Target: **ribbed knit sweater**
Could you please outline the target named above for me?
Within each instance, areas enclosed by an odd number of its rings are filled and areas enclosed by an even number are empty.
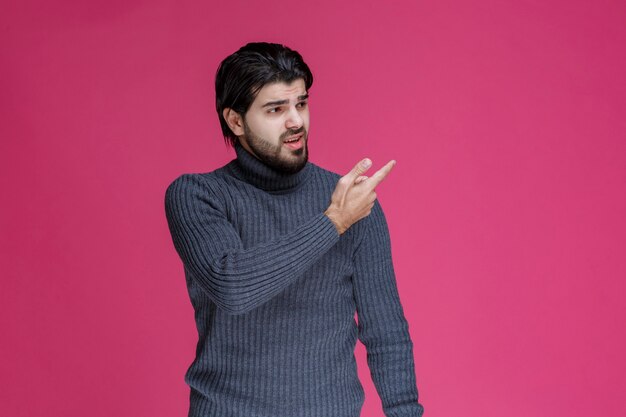
[[[185,381],[191,387],[189,417],[358,417],[362,407],[365,393],[358,379],[354,351],[357,337],[365,344],[369,368],[387,417],[420,417],[424,411],[418,401],[411,341],[396,287],[388,229],[380,204],[376,202],[371,214],[353,225],[341,236],[325,213],[339,176],[310,162],[297,174],[284,174],[273,170],[237,144],[236,159],[213,172],[181,175],[172,182],[165,194],[165,210],[174,245],[183,263],[188,291],[194,310],[199,339],[195,359],[185,375]]]

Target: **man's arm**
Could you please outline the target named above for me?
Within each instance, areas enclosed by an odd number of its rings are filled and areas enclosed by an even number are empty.
[[[373,381],[381,399],[384,413],[388,417],[420,417],[424,409],[418,402],[418,391],[416,385],[413,354],[413,346],[397,290],[391,255],[390,239],[387,224],[381,207],[377,200],[370,214],[360,225],[362,234],[360,242],[355,254],[353,279],[358,318],[359,338],[367,349],[367,359]]]
[[[300,276],[338,241],[339,234],[331,219],[322,213],[310,219],[288,233],[245,249],[238,233],[226,216],[220,200],[210,184],[197,174],[185,174],[176,179],[168,188],[165,195],[165,208],[168,224],[174,245],[185,266],[218,307],[232,314],[244,313],[268,301]]]
[[[358,179],[371,165],[371,161],[364,159],[339,181],[332,195],[330,205],[326,211],[310,219],[291,231],[267,242],[262,242],[252,247],[244,248],[239,235],[227,218],[223,204],[212,184],[196,173],[179,176],[168,188],[165,197],[165,211],[174,245],[185,267],[205,290],[218,307],[233,314],[244,313],[268,301],[299,277],[338,241],[339,237],[353,224],[368,215],[375,200],[374,187],[380,183],[391,170],[396,161],[390,162],[378,171],[366,183],[355,185]]]

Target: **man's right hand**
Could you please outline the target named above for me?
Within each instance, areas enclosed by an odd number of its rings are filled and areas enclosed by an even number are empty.
[[[335,225],[339,234],[343,234],[348,228],[359,220],[369,215],[376,199],[375,187],[387,176],[394,166],[397,161],[391,160],[371,177],[362,175],[371,167],[371,161],[366,158],[361,161],[347,174],[339,180],[331,197],[331,202],[325,213]]]

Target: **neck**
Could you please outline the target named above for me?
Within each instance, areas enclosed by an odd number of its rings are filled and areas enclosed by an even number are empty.
[[[238,143],[235,146],[235,151],[237,155],[237,159],[233,161],[232,168],[233,174],[237,177],[261,189],[268,191],[286,191],[297,187],[309,177],[311,169],[311,164],[307,162],[305,166],[298,172],[293,174],[281,172],[266,164],[250,153]]]

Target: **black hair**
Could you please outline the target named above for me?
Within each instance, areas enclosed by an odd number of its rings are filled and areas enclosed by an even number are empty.
[[[238,137],[232,132],[223,116],[224,108],[230,108],[243,117],[256,97],[260,89],[267,84],[277,82],[290,82],[303,78],[307,92],[312,85],[313,79],[311,71],[298,52],[280,44],[260,42],[258,43],[249,43],[223,60],[218,68],[215,79],[216,107],[225,141],[233,147],[238,141]]]

